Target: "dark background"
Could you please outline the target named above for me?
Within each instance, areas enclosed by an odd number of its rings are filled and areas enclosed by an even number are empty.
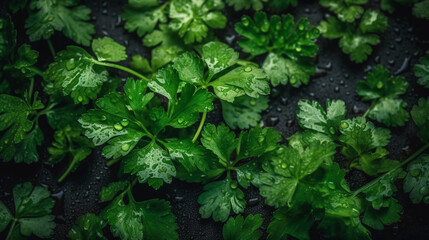
[[[408,112],[420,97],[427,97],[429,91],[418,85],[412,71],[412,67],[428,48],[428,33],[429,21],[419,20],[412,16],[410,8],[398,6],[394,15],[386,14],[389,18],[389,28],[381,37],[381,44],[373,48],[374,52],[364,64],[353,64],[347,55],[342,53],[337,40],[330,40],[320,37],[317,42],[320,48],[316,61],[318,68],[318,72],[308,85],[297,89],[287,86],[273,88],[270,98],[270,108],[262,114],[265,125],[274,127],[287,138],[299,130],[295,115],[298,100],[304,98],[317,100],[324,104],[326,99],[341,99],[346,101],[349,118],[363,114],[369,106],[369,102],[362,102],[355,92],[355,83],[363,78],[372,67],[381,64],[395,73],[405,76],[410,85],[403,98],[408,104]],[[52,142],[52,133],[46,123],[46,119],[41,119],[42,129],[45,133],[44,145],[39,149],[40,161],[31,165],[0,162],[0,200],[12,209],[12,191],[13,185],[27,181],[45,186],[52,192],[56,202],[54,209],[57,225],[53,239],[65,239],[69,230],[79,216],[89,212],[97,214],[107,205],[99,202],[99,193],[102,187],[115,180],[118,172],[118,164],[110,168],[105,166],[106,159],[101,156],[101,148],[96,148],[90,157],[84,161],[76,172],[72,174],[60,185],[56,181],[65,168],[65,163],[54,166],[45,163],[49,156],[46,149]],[[190,184],[174,180],[172,184],[166,185],[156,192],[144,183],[134,187],[133,192],[137,200],[160,198],[170,201],[179,226],[179,239],[222,239],[221,234],[222,224],[216,223],[211,219],[201,219],[198,210],[197,198],[202,191],[202,184]],[[126,46],[128,55],[140,54],[150,58],[150,50],[142,46],[140,38],[134,33],[129,33],[123,29],[123,22],[120,17],[121,8],[127,1],[87,1],[83,3],[92,9],[92,21],[96,28],[96,37],[109,36]],[[398,182],[397,198],[403,207],[401,222],[387,227],[382,231],[373,231],[373,239],[429,239],[429,205],[421,204],[413,205]],[[391,128],[392,138],[388,148],[392,159],[403,160],[422,146],[416,135],[416,125],[410,120],[405,127]],[[263,230],[267,227],[275,209],[265,205],[256,188],[250,187],[245,193],[247,204],[244,215],[261,213],[264,219]],[[316,25],[327,16],[328,11],[320,6],[317,1],[300,0],[297,8],[290,8],[286,11],[297,17],[309,17],[311,24]],[[238,38],[233,27],[243,14],[253,15],[253,11],[234,12],[229,6],[224,12],[228,19],[227,30],[215,31],[219,39],[240,50],[236,43]],[[44,69],[53,61],[45,40],[32,43],[33,48],[40,51],[38,66]],[[18,32],[18,45],[29,41],[24,29],[24,21],[28,15],[22,11],[12,17]],[[347,177],[352,189],[356,189],[371,179],[355,169],[348,173]],[[56,31],[52,39],[56,51],[63,50],[67,44],[75,44]],[[214,123],[221,123],[222,119],[219,109],[209,114],[208,121]],[[0,4],[0,17],[4,17],[8,0]],[[379,1],[371,1],[371,8],[379,8]],[[344,165],[341,155],[337,154],[336,161]],[[314,231],[311,239],[322,239]],[[121,72],[111,74],[125,76]],[[128,65],[127,60],[123,64]]]

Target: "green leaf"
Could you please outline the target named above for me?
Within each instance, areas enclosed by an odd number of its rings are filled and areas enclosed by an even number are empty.
[[[425,100],[424,98],[420,98],[418,102],[418,105],[413,106],[411,113],[413,120],[419,129],[418,133],[417,133],[421,141],[425,143],[429,143],[429,117],[428,119],[429,113],[429,97]]]
[[[111,183],[107,186],[103,187],[100,193],[102,203],[103,202],[105,202],[113,200],[113,199],[117,194],[125,189],[129,184],[129,182],[127,181],[120,181],[116,182],[113,182]]]
[[[178,92],[179,82],[179,78],[177,74],[171,66],[168,66],[158,71],[158,73],[153,78],[151,82],[149,82],[148,87],[153,91],[165,97],[170,101],[175,101],[177,92]]]
[[[209,79],[216,74],[232,66],[238,62],[239,54],[227,45],[225,43],[217,42],[210,42],[202,46],[202,57],[207,65],[209,72]]]
[[[355,20],[360,18],[364,11],[364,9],[361,5],[367,4],[368,0],[320,0],[320,4],[336,14],[341,21],[346,22],[354,22]]]
[[[231,212],[231,208],[234,213],[238,214],[243,212],[246,205],[244,198],[244,194],[237,186],[237,182],[226,179],[225,180],[213,182],[205,185],[203,189],[204,191],[198,198],[198,203],[202,205],[199,210],[199,212],[203,218],[209,218],[211,215],[214,221],[219,221],[223,222],[227,220]]]
[[[202,132],[202,136],[201,141],[202,145],[207,149],[211,151],[215,154],[224,162],[229,162],[232,153],[237,146],[237,140],[234,133],[230,131],[230,129],[224,125],[220,125],[217,127],[212,124],[206,124]]]
[[[357,91],[358,94],[363,97],[363,100],[372,100],[382,98],[394,98],[405,93],[408,87],[408,83],[403,76],[399,76],[397,77],[391,76],[389,71],[379,64],[378,66],[374,67],[372,71],[367,75],[367,79],[363,81],[359,81],[356,85]]]
[[[75,224],[71,229],[68,234],[68,238],[75,240],[88,240],[92,239],[97,240],[107,240],[107,238],[103,235],[103,231],[102,230],[106,224],[105,222],[96,215],[92,213],[87,213],[87,214],[80,216],[77,220]]]
[[[94,39],[92,43],[92,49],[97,57],[99,61],[119,62],[127,59],[126,48],[118,43],[116,41],[109,37],[104,37],[102,38]]]
[[[227,19],[220,10],[224,9],[224,3],[220,0],[203,1],[197,0],[174,0],[170,3],[169,16],[171,19],[169,26],[172,30],[177,32],[184,40],[184,44],[190,44],[196,42],[202,42],[207,36],[209,27],[215,29],[223,29],[226,25]]]
[[[45,87],[45,91],[49,94],[61,93],[63,96],[70,95],[76,104],[80,103],[84,104],[88,104],[90,100],[96,99],[98,94],[101,90],[102,84],[108,80],[108,73],[104,67],[96,65],[94,62],[94,58],[83,49],[75,46],[67,46],[67,49],[59,52],[55,57],[55,62],[50,64],[46,73],[46,78],[49,84]]]
[[[49,126],[53,128],[55,130],[59,130],[64,129],[69,126],[72,127],[77,127],[81,125],[77,121],[86,110],[85,108],[79,105],[70,104],[63,107],[55,107],[55,108],[51,110],[46,114]]]
[[[335,151],[335,145],[329,142],[322,143],[318,141],[315,141],[308,144],[300,142],[301,146],[292,143],[289,147],[283,148],[278,152],[278,157],[271,159],[272,171],[262,173],[260,177],[262,184],[259,189],[262,196],[266,198],[266,204],[277,207],[288,205],[290,205],[298,188],[303,184],[303,179],[316,171],[323,162],[330,163],[332,162]]]
[[[12,61],[4,66],[3,69],[6,72],[13,78],[19,79],[26,78],[33,78],[36,74],[32,68],[37,61],[39,54],[37,51],[31,49],[30,45],[26,44],[22,44],[18,49]]]
[[[341,121],[345,119],[346,113],[347,113],[345,103],[341,100],[326,100],[326,112],[323,108],[317,101],[313,101],[302,99],[298,102],[297,116],[299,125],[304,129],[314,130],[318,132],[323,133],[329,136],[335,136],[339,131]]]
[[[378,101],[373,106],[369,112],[368,117],[384,124],[389,127],[404,126],[409,119],[409,113],[405,109],[407,103],[401,99],[393,98],[395,99],[389,98],[383,98]]]
[[[254,20],[245,15],[235,26],[235,30],[244,37],[237,42],[244,51],[254,56],[263,54],[267,52],[270,53],[265,60],[263,64],[263,68],[267,73],[270,78],[273,85],[283,84],[287,84],[288,79],[292,86],[297,87],[303,83],[307,84],[311,75],[315,73],[315,64],[310,60],[317,55],[318,48],[314,41],[319,35],[319,30],[314,27],[310,27],[308,19],[302,18],[295,24],[293,16],[289,14],[282,17],[275,15],[268,19],[264,12],[257,12],[254,17]]]
[[[90,23],[89,24],[91,10],[87,7],[83,5],[78,5],[81,0],[35,0],[30,3],[30,9],[31,11],[29,16],[26,20],[25,27],[27,29],[26,33],[29,35],[30,41],[37,41],[41,39],[49,39],[54,32],[54,30],[63,32],[64,35],[77,43],[85,46],[89,46],[93,35],[95,32],[94,26]]]
[[[427,204],[429,203],[429,155],[426,154],[422,155],[407,166],[407,175],[404,180],[404,184],[403,187],[405,192],[409,192],[411,201],[416,204],[421,202],[423,200],[424,203]]]
[[[240,11],[240,10],[253,8],[253,10],[258,11],[262,10],[263,6],[263,2],[267,2],[267,0],[228,0],[224,1],[230,6],[233,6],[235,11]]]
[[[175,217],[171,212],[171,208],[169,202],[162,200],[154,199],[141,202],[136,202],[129,193],[131,197],[127,205],[125,204],[122,195],[115,199],[102,213],[102,215],[109,225],[113,236],[123,239],[137,240],[148,239],[178,239],[178,235],[176,231],[178,227],[175,222]]]
[[[402,209],[401,205],[398,203],[396,199],[390,198],[388,204],[385,204],[388,206],[384,206],[378,210],[376,210],[372,207],[368,207],[365,212],[362,222],[367,225],[374,229],[379,230],[383,230],[385,225],[386,226],[400,221],[400,213]]]
[[[322,232],[322,236],[329,239],[331,238],[335,238],[349,240],[371,240],[371,232],[363,226],[358,217],[339,218],[335,217],[325,217],[322,222],[318,225],[318,229]]]
[[[284,207],[276,210],[273,214],[273,218],[269,225],[267,230],[269,234],[267,239],[271,240],[282,239],[287,239],[288,235],[292,236],[298,239],[310,239],[309,232],[315,221],[308,210],[304,207],[300,208],[288,208]]]
[[[14,27],[14,25],[11,19],[10,15],[6,15],[6,17],[4,18],[0,18],[0,60],[7,58],[14,51],[16,44],[16,39],[17,33]]]
[[[15,154],[14,158],[15,162],[19,163],[24,162],[28,164],[35,163],[33,162],[38,162],[39,158],[39,155],[37,151],[37,147],[42,145],[42,140],[43,142],[44,136],[42,131],[37,125],[32,131],[28,133],[22,141],[17,146],[17,151]]]
[[[281,133],[271,128],[263,128],[258,127],[250,129],[248,132],[241,132],[239,138],[239,144],[237,148],[239,149],[237,155],[236,160],[239,159],[239,160],[254,157],[259,157],[263,154],[267,152],[272,151],[278,148],[278,144],[282,139]]]
[[[15,231],[15,236],[19,239],[24,239],[24,236],[28,237],[34,235],[40,238],[50,238],[55,227],[54,218],[51,214],[54,204],[54,200],[50,196],[50,192],[46,189],[39,186],[34,186],[29,182],[17,185],[13,188],[13,192],[15,208],[15,216],[13,217],[1,201],[0,203],[0,232],[4,229],[13,218],[16,222]]]
[[[124,28],[130,32],[137,31],[137,36],[141,37],[149,33],[153,32],[156,27],[159,23],[164,23],[168,20],[163,12],[163,8],[160,6],[158,2],[154,2],[150,4],[147,4],[147,1],[133,1],[131,0],[129,5],[125,5],[123,9],[125,11],[121,16],[125,23]]]
[[[268,108],[268,104],[269,100],[267,96],[261,96],[257,99],[249,97],[245,95],[245,96],[235,98],[233,103],[221,100],[223,118],[225,122],[230,128],[234,129],[238,128],[241,129],[245,129],[257,126],[262,119],[261,114],[262,111]]]
[[[248,215],[245,219],[240,215],[235,218],[230,218],[224,225],[222,230],[223,240],[259,240],[262,235],[262,231],[258,230],[262,224],[263,220],[260,214],[256,215]]]
[[[281,12],[285,10],[290,6],[296,7],[298,3],[298,0],[268,0],[269,6],[275,11],[277,12]]]
[[[9,3],[9,8],[14,14],[18,12],[19,10],[23,10],[26,7],[28,0],[15,0],[10,2]]]
[[[143,148],[134,150],[122,160],[124,167],[124,172],[134,174],[132,175],[137,175],[139,182],[143,183],[149,180],[148,184],[157,189],[161,186],[163,182],[167,183],[171,183],[172,179],[176,174],[176,170],[170,158],[165,151],[161,147],[154,143],[151,143]],[[150,183],[149,179],[156,180],[162,180],[162,182],[158,181],[156,185]]]
[[[202,61],[199,57],[194,54],[189,52],[184,52],[186,53],[181,54],[174,62],[173,68],[177,70],[180,80],[184,81],[191,84],[202,84],[204,80],[204,65]]]
[[[429,51],[427,51],[425,56],[421,58],[420,57],[419,63],[414,65],[413,67],[414,73],[415,76],[418,77],[418,83],[426,88],[429,88]]]
[[[0,140],[0,155],[3,160],[7,162],[11,160],[15,155],[18,148],[17,144],[21,143],[25,139],[27,139],[26,144],[31,142],[32,137],[26,138],[27,133],[30,132],[33,127],[33,121],[29,120],[29,116],[35,113],[35,109],[27,104],[24,100],[10,95],[0,94],[0,131],[2,132],[2,136]]]
[[[417,17],[418,18],[429,19],[429,0],[424,0],[418,3],[414,4],[413,10],[413,15]]]

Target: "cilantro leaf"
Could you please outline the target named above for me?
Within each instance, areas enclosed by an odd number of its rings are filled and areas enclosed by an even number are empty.
[[[171,208],[169,202],[157,199],[153,199],[141,202],[136,202],[131,193],[128,193],[129,200],[127,205],[124,200],[125,191],[115,199],[109,206],[105,208],[101,214],[102,218],[106,220],[109,225],[113,236],[123,239],[178,239],[178,235],[176,231],[178,227],[175,222],[175,217],[171,212]]]
[[[134,1],[130,0],[128,5],[123,8],[124,12],[121,16],[125,21],[124,28],[130,32],[137,31],[137,36],[141,37],[148,33],[150,33],[154,30],[158,23],[166,23],[167,19],[163,11],[164,5],[159,5],[159,3],[155,1]]]
[[[134,150],[128,155],[123,159],[124,167],[124,172],[127,173],[136,174],[140,183],[142,183],[147,181],[149,185],[156,189],[157,189],[164,183],[171,183],[172,179],[176,174],[176,170],[170,158],[166,152],[161,147],[154,143],[150,143],[143,148]]]
[[[245,132],[241,132],[239,138],[239,149],[237,152],[236,160],[246,159],[252,157],[259,157],[265,153],[272,151],[277,149],[278,145],[277,145],[282,139],[281,134],[275,130],[271,128],[263,128],[257,127]]]
[[[347,112],[345,104],[342,100],[326,100],[326,112],[323,108],[317,101],[313,101],[302,99],[298,103],[298,107],[297,116],[299,125],[304,129],[314,130],[318,132],[323,133],[329,136],[335,136],[339,131],[340,124],[342,120],[344,120]]]
[[[405,192],[409,192],[411,201],[416,204],[422,201],[427,204],[429,203],[429,155],[425,154],[422,155],[407,166],[407,175],[404,180],[404,184],[403,187]]]
[[[235,98],[233,103],[221,100],[223,118],[226,123],[230,128],[234,129],[238,128],[240,129],[244,129],[257,126],[262,119],[261,114],[262,111],[268,108],[268,97],[261,96],[257,99],[246,96]]]
[[[263,68],[271,79],[271,83],[275,86],[280,83],[285,84],[289,81],[293,87],[299,87],[302,83],[307,84],[311,75],[315,73],[315,65],[311,62],[311,58],[317,54],[318,48],[314,41],[319,35],[318,29],[314,27],[309,27],[309,21],[305,18],[301,18],[295,25],[293,16],[289,14],[283,17],[283,20],[280,16],[274,15],[269,20],[264,12],[257,12],[254,17],[254,20],[248,16],[244,16],[235,26],[235,31],[244,37],[237,42],[244,51],[254,56],[263,54],[269,52],[270,54],[264,59]]]
[[[339,44],[343,52],[350,55],[350,60],[357,63],[361,63],[365,61],[372,52],[371,44],[373,46],[380,44],[380,38],[377,34],[385,31],[388,27],[387,17],[376,10],[367,10],[363,15],[359,23],[360,24],[343,22],[334,17],[329,17],[326,21],[322,21],[318,27],[323,37],[330,39],[340,39]]]
[[[10,15],[6,15],[6,18],[0,18],[0,61],[3,59],[8,57],[14,49],[16,45],[16,39],[17,33],[14,27],[14,25],[11,19]]]
[[[36,162],[39,160],[39,155],[37,151],[37,147],[42,145],[42,140],[43,142],[44,136],[42,130],[36,125],[31,132],[28,133],[22,141],[17,145],[17,149],[14,157],[14,161],[18,163],[24,162],[28,164]]]
[[[28,118],[36,113],[36,110],[43,108],[43,104],[39,101],[36,101],[31,107],[27,102],[20,98],[4,94],[0,94],[0,131],[2,131],[2,136],[0,140],[0,155],[3,160],[7,162],[11,160],[14,156],[17,161],[25,161],[27,164],[38,160],[37,156],[37,152],[34,151],[36,145],[39,145],[42,138],[37,130],[31,132],[30,136],[26,136],[33,128],[34,122]],[[16,144],[19,144],[22,143],[21,147],[28,146],[29,148],[28,156],[20,154],[16,155],[16,153],[20,147]],[[29,158],[24,160],[24,156]]]
[[[262,224],[263,220],[260,214],[256,215],[248,215],[245,219],[240,215],[235,218],[231,218],[223,225],[222,233],[224,240],[258,240],[262,236],[262,232],[258,230]]]
[[[361,5],[367,4],[368,0],[351,0],[353,1],[345,0],[320,0],[320,4],[336,14],[338,18],[339,19],[344,22],[353,22],[357,19],[359,19],[364,12],[364,8]]]
[[[420,2],[419,2],[415,4],[414,5],[412,12],[413,10],[413,15],[417,17],[418,18],[429,19],[429,0],[424,0]]]
[[[107,240],[107,239],[103,234],[103,233],[102,229],[105,227],[106,223],[96,215],[92,213],[87,213],[87,214],[80,216],[77,220],[75,224],[71,229],[68,234],[68,238],[75,240],[84,240],[88,239],[101,240]]]
[[[411,111],[411,115],[413,119],[413,120],[419,129],[418,134],[419,137],[421,141],[425,143],[429,143],[429,120],[427,116],[429,116],[429,97],[425,100],[424,98],[420,98],[417,105],[414,106]]]
[[[358,81],[356,85],[358,94],[363,97],[363,100],[374,100],[368,114],[369,117],[388,126],[404,126],[410,117],[408,113],[404,108],[408,105],[401,99],[396,98],[405,93],[408,87],[408,83],[403,76],[396,77],[390,76],[390,72],[380,65],[375,67],[367,76],[366,81]]]
[[[233,6],[235,11],[240,11],[240,10],[253,8],[253,10],[258,11],[262,10],[263,6],[263,2],[267,2],[267,0],[228,0],[224,1],[230,6]]]
[[[15,208],[15,215],[14,217],[0,200],[0,231],[2,231],[8,226],[10,222],[14,221],[16,225],[15,226],[14,235],[17,239],[21,239],[34,235],[40,238],[50,238],[55,227],[54,218],[51,214],[54,204],[54,200],[50,196],[50,192],[46,189],[39,186],[34,186],[29,182],[17,185],[13,188],[13,192]]]
[[[102,84],[108,80],[108,73],[104,67],[96,65],[92,56],[83,49],[75,46],[67,46],[67,50],[59,51],[55,57],[55,62],[50,64],[46,73],[47,86],[45,87],[45,91],[49,94],[54,94],[59,93],[63,95],[70,95],[76,104],[80,103],[84,104],[88,104],[90,100],[95,100],[101,89]]]
[[[280,239],[286,239],[288,235],[292,236],[299,239],[310,239],[309,232],[315,221],[311,215],[312,215],[305,206],[300,207],[292,208],[283,207],[276,210],[273,214],[273,218],[269,225],[267,230],[269,234],[267,239],[271,240]]]
[[[190,44],[196,42],[202,42],[207,36],[209,27],[215,29],[221,29],[225,28],[227,19],[220,10],[224,9],[224,3],[220,0],[206,0],[202,1],[198,0],[171,0],[169,14],[171,21],[168,26],[173,30],[177,32],[183,39],[185,44]]]
[[[418,64],[415,64],[413,68],[415,76],[418,77],[418,83],[426,88],[429,88],[429,51],[427,51],[425,56],[421,58],[420,59]]]
[[[237,146],[237,140],[234,133],[230,131],[230,129],[224,125],[216,126],[212,124],[206,124],[203,130],[201,142],[203,146],[207,149],[211,151],[222,160],[225,162],[229,161],[231,155],[234,150]]]
[[[116,182],[113,182],[111,183],[107,186],[103,187],[100,193],[102,203],[103,202],[105,202],[113,200],[116,195],[120,192],[124,190],[129,184],[129,182],[127,181],[120,181]]]
[[[371,232],[363,226],[360,221],[359,217],[353,216],[354,217],[348,216],[339,218],[336,216],[332,217],[325,217],[322,222],[318,225],[318,229],[322,231],[323,236],[326,238],[334,238],[352,240],[371,240]]]
[[[208,218],[212,216],[214,221],[219,221],[223,222],[227,220],[231,210],[231,208],[234,213],[238,214],[243,212],[246,205],[244,198],[244,194],[237,186],[237,182],[226,179],[225,180],[213,182],[205,185],[203,189],[204,191],[198,198],[198,203],[202,205],[199,210],[199,212],[203,218]]]
[[[342,121],[340,130],[342,134],[338,140],[343,144],[342,154],[347,158],[353,160],[351,166],[362,170],[369,175],[375,175],[382,172],[387,172],[395,167],[400,163],[397,161],[393,161],[384,157],[388,155],[388,151],[382,148],[388,144],[391,136],[389,130],[380,128],[375,128],[371,122],[366,122],[365,118],[361,117],[358,117],[351,120],[346,120]]]
[[[271,159],[272,170],[262,173],[260,177],[261,179],[260,194],[267,199],[264,201],[271,206],[279,207],[283,206],[290,205],[298,188],[300,187],[304,178],[316,171],[323,162],[331,163],[335,152],[335,145],[327,142],[322,143],[318,141],[314,141],[313,143],[307,144],[300,142],[301,146],[294,144],[284,148],[278,153],[278,157]]]
[[[94,26],[90,23],[89,23],[91,10],[87,7],[83,5],[78,5],[81,0],[33,0],[30,4],[30,14],[26,21],[25,27],[31,41],[36,41],[42,39],[49,39],[54,32],[54,30],[58,31],[62,31],[64,35],[77,43],[89,47],[92,36],[95,32]]]
[[[33,78],[36,74],[32,69],[33,66],[37,61],[39,54],[37,51],[31,49],[30,45],[26,44],[22,44],[17,50],[13,60],[8,64],[3,67],[3,70],[12,76],[12,77],[17,79],[22,78]]]
[[[390,198],[386,205],[381,208],[377,210],[371,207],[367,208],[363,217],[362,222],[367,225],[374,229],[379,230],[383,230],[385,225],[390,225],[394,223],[399,222],[400,218],[400,213],[402,210],[402,206],[398,203],[396,199]]]
[[[238,62],[239,54],[227,45],[223,43],[217,42],[210,42],[202,46],[202,56],[209,70],[209,75],[212,76],[232,66]]]
[[[126,48],[113,40],[112,38],[108,37],[102,37],[104,38],[99,38],[94,40],[92,43],[92,48],[99,61],[119,62],[124,60],[127,59]]]

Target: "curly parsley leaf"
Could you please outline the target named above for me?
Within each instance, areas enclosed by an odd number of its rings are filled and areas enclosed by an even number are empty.
[[[156,1],[136,1],[130,0],[128,5],[125,5],[124,12],[121,16],[125,21],[124,28],[130,32],[137,31],[137,35],[140,37],[144,36],[145,34],[153,32],[156,27],[159,23],[166,23],[167,19],[162,9],[167,5],[161,5]]]
[[[237,42],[244,51],[254,56],[263,54],[268,52],[270,53],[266,58],[263,64],[263,68],[267,73],[273,85],[285,84],[289,81],[292,86],[298,87],[302,84],[307,84],[311,75],[315,73],[315,65],[310,59],[317,55],[318,48],[314,41],[319,35],[319,30],[315,27],[310,27],[308,19],[302,17],[295,25],[293,16],[289,14],[282,17],[275,15],[268,19],[267,15],[263,12],[257,12],[252,20],[249,16],[244,16],[235,26],[235,31],[244,37]]]
[[[426,155],[422,155],[407,166],[407,174],[405,178],[403,187],[405,192],[409,192],[409,195],[412,202],[416,204],[422,202],[422,199],[425,204],[429,204],[429,155],[425,154]]]
[[[406,82],[404,77],[400,76],[396,77],[390,76],[390,72],[380,65],[375,67],[367,76],[366,81],[358,81],[356,85],[358,95],[362,96],[364,100],[374,100],[368,114],[369,117],[388,126],[404,126],[409,118],[409,113],[404,108],[408,105],[403,100],[398,98],[398,96],[404,94],[408,87],[408,82]]]
[[[42,39],[49,39],[54,32],[54,30],[63,32],[64,35],[77,43],[85,46],[89,46],[93,35],[95,32],[94,26],[90,23],[89,24],[91,10],[87,7],[83,5],[79,5],[80,0],[33,0],[30,4],[30,14],[26,21],[25,27],[31,41],[36,41]]]
[[[298,107],[297,116],[299,125],[304,129],[314,130],[318,132],[323,133],[329,136],[334,136],[338,134],[341,121],[345,119],[346,113],[347,113],[345,103],[341,100],[326,100],[326,112],[323,108],[317,101],[313,101],[302,99],[298,103]]]
[[[238,185],[236,181],[225,179],[225,180],[213,182],[205,185],[203,189],[204,191],[198,198],[198,203],[202,205],[199,210],[199,212],[203,218],[208,218],[212,216],[214,221],[219,221],[223,222],[227,220],[230,214],[231,208],[234,213],[238,214],[243,212],[246,205],[244,198],[244,193],[237,187]]]
[[[338,18],[339,19],[344,22],[353,22],[357,19],[359,19],[364,12],[364,8],[361,6],[368,2],[368,0],[320,0],[320,4],[336,14]]]
[[[380,38],[377,34],[385,31],[388,27],[387,17],[375,10],[367,10],[363,15],[359,23],[360,24],[343,22],[334,17],[329,17],[326,21],[322,21],[318,27],[323,37],[330,39],[340,39],[339,44],[343,52],[351,56],[350,57],[351,61],[358,63],[364,62],[372,52],[372,46],[378,45],[380,42]]]
[[[0,18],[0,61],[3,59],[8,57],[15,48],[16,44],[16,39],[17,33],[14,27],[14,25],[11,19],[10,15],[6,15],[6,18]]]
[[[77,219],[75,224],[71,229],[68,234],[68,238],[75,240],[84,240],[88,239],[101,240],[107,240],[107,239],[103,234],[103,229],[107,223],[101,219],[96,215],[92,213],[88,213],[86,214],[81,216]]]
[[[196,42],[202,42],[207,37],[209,28],[218,29],[222,29],[226,27],[227,18],[223,15],[221,11],[224,7],[223,1],[219,0],[173,0],[170,4],[169,16],[171,19],[169,26],[172,30],[177,32],[183,39],[185,44],[190,44]]]
[[[429,19],[429,0],[424,0],[415,4],[414,3],[413,11],[413,15],[417,17],[418,18]]]
[[[421,141],[425,143],[429,143],[429,120],[427,116],[429,116],[429,97],[425,100],[424,98],[420,98],[417,105],[414,106],[411,111],[411,115],[413,119],[413,120],[419,129],[418,134],[419,137]]]
[[[124,60],[127,59],[126,48],[118,43],[116,41],[109,37],[105,37],[96,39],[92,42],[92,48],[99,61],[119,62]]]
[[[95,64],[95,59],[87,52],[83,49],[75,46],[67,46],[67,50],[59,51],[55,57],[55,62],[50,64],[46,73],[46,79],[48,83],[45,87],[45,91],[49,94],[55,94],[70,95],[76,104],[80,103],[84,104],[88,104],[90,100],[96,99],[104,82],[108,81],[108,73],[104,67]]]
[[[38,160],[36,148],[36,145],[40,145],[42,137],[36,127],[32,132],[34,125],[34,121],[30,120],[29,117],[36,114],[36,111],[44,107],[40,101],[36,100],[31,106],[27,102],[20,98],[4,94],[0,94],[0,131],[2,131],[2,136],[0,140],[0,155],[3,160],[7,162],[14,158],[19,161],[23,161],[27,163]],[[26,154],[22,153],[17,154],[17,151],[24,147],[28,147],[28,151]]]
[[[257,126],[262,119],[261,112],[268,108],[268,104],[269,100],[267,96],[262,96],[257,99],[246,96],[242,96],[235,99],[233,103],[225,101],[221,101],[222,105],[222,110],[223,118],[226,123],[230,128],[234,129],[238,128],[241,129],[245,129]]]
[[[109,206],[105,208],[101,214],[101,217],[110,225],[110,229],[113,235],[122,239],[133,239],[137,240],[148,239],[178,239],[178,235],[176,231],[178,227],[175,221],[175,217],[171,212],[170,203],[164,200],[154,199],[141,202],[136,202],[131,193],[128,193],[128,204],[124,202],[125,191],[115,199]]]
[[[256,215],[248,215],[245,219],[240,215],[235,218],[230,218],[224,225],[222,230],[223,240],[259,240],[262,235],[262,231],[258,230],[262,224],[263,220],[260,214]]]
[[[415,64],[413,68],[415,76],[418,77],[418,83],[426,88],[429,88],[429,51],[427,51],[425,56],[421,58],[420,59],[418,64]]]
[[[339,140],[343,145],[342,154],[347,158],[353,160],[351,166],[362,170],[369,175],[377,175],[378,173],[387,172],[395,167],[400,163],[397,161],[393,161],[386,158],[388,151],[382,147],[387,145],[391,136],[389,130],[380,128],[375,128],[371,122],[366,122],[365,118],[361,117],[358,117],[351,120],[346,120],[342,121],[340,130],[342,135],[340,136]]]
[[[40,238],[50,238],[55,227],[54,217],[51,213],[55,202],[50,196],[50,191],[39,186],[34,186],[29,182],[16,185],[13,189],[13,193],[15,208],[15,215],[12,214],[0,200],[0,231],[3,231],[11,222],[15,222],[13,234],[17,239],[21,239],[34,235]]]

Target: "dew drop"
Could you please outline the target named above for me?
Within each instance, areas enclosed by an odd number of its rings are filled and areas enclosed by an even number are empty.
[[[346,122],[342,122],[340,126],[342,129],[345,129],[349,127],[349,124]]]
[[[383,87],[383,82],[379,81],[378,81],[376,86],[379,90],[380,89]]]
[[[123,129],[123,126],[121,124],[117,123],[115,125],[114,123],[114,128],[119,131]]]
[[[83,100],[83,97],[82,96],[78,96],[78,99],[76,99],[80,102],[84,101]]]
[[[177,120],[179,124],[183,123],[184,122],[184,118],[180,118]]]
[[[238,186],[236,181],[233,181],[230,185],[230,186],[232,189],[236,189]]]
[[[72,58],[67,61],[66,62],[65,66],[68,71],[70,71],[76,68],[76,65],[75,60],[76,59]]]
[[[130,149],[130,145],[126,143],[127,144],[123,144],[121,147],[122,150],[124,151],[128,151]]]
[[[251,66],[247,66],[245,69],[245,72],[251,72],[252,71],[252,67]]]
[[[287,166],[287,164],[286,163],[282,163],[281,166],[281,168],[285,169]]]
[[[330,126],[329,131],[333,136],[335,133],[335,129],[332,127],[331,128]]]
[[[251,104],[249,105],[255,106],[256,104],[256,102],[253,98],[249,103]]]
[[[108,118],[104,115],[102,115],[100,119],[102,121],[106,121],[107,119]]]
[[[128,126],[129,122],[128,119],[122,119],[121,124],[124,128],[125,127]]]

